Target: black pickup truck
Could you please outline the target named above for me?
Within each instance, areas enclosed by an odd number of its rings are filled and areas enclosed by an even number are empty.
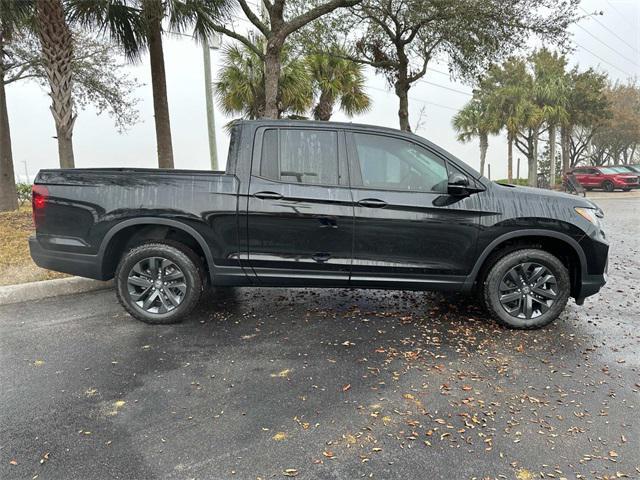
[[[31,256],[41,267],[100,280],[115,278],[118,298],[130,315],[149,323],[171,323],[186,317],[208,286],[346,287],[477,292],[498,322],[516,328],[539,328],[559,316],[571,295],[581,305],[585,297],[595,294],[606,281],[608,246],[601,224],[602,210],[586,199],[554,192],[493,183],[444,150],[417,135],[379,127],[324,121],[238,121],[232,128],[226,172],[141,169],[40,170],[33,188],[33,209],[37,234],[30,239]]]

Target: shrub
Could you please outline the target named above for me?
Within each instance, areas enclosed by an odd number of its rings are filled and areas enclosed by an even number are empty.
[[[523,186],[527,186],[528,180],[526,179],[513,179],[511,182],[507,179],[500,179],[495,181],[497,182],[495,183],[508,184]]]
[[[31,202],[32,185],[28,183],[17,183],[16,188],[19,206],[21,207],[26,204]]]

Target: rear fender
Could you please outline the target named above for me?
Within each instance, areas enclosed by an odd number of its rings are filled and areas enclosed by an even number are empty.
[[[213,282],[214,270],[214,264],[211,249],[199,232],[192,227],[184,223],[174,220],[164,218],[152,217],[138,217],[140,218],[131,219],[120,222],[109,230],[105,236],[100,246],[98,253],[98,263],[103,270],[106,260],[105,255],[112,240],[116,234],[126,228],[133,226],[152,225],[165,226],[180,230],[191,236],[199,245],[205,256],[209,273],[209,280]]]

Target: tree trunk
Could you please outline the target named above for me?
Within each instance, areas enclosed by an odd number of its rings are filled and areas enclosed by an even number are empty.
[[[9,121],[6,100],[4,81],[4,42],[0,32],[0,212],[8,211],[17,209],[18,205],[14,173]]]
[[[51,91],[50,95],[52,102],[50,109],[54,118],[56,128],[60,166],[64,168],[75,168],[72,142],[73,128],[76,116],[73,111],[72,80],[73,41],[70,29],[66,21],[65,14],[61,0],[37,0],[37,10],[36,21],[44,62],[44,68]]]
[[[400,129],[404,131],[411,131],[411,128],[409,120],[409,106],[408,93],[411,86],[409,79],[409,61],[404,49],[404,45],[396,45],[396,48],[398,56],[398,64],[397,79],[395,83],[395,92],[399,99],[399,108],[398,112]]]
[[[549,143],[550,165],[550,179],[549,183],[551,188],[555,187],[556,179],[556,126],[553,124],[549,124]]]
[[[279,84],[281,72],[281,53],[283,42],[276,38],[272,38],[268,40],[265,56],[265,73],[264,77],[265,99],[265,105],[264,118],[275,119],[280,117],[279,98]]]
[[[322,91],[317,104],[313,111],[315,121],[316,120],[329,121],[332,115],[335,100],[330,92]]]
[[[166,80],[166,75],[162,39],[162,7],[157,0],[146,0],[143,4],[143,9],[149,25],[148,38],[152,84],[153,101],[158,159],[158,168],[174,168],[174,163]]]
[[[486,157],[488,146],[488,135],[485,133],[480,133],[479,137],[480,141],[480,174],[484,176],[484,170]]]
[[[530,131],[527,141],[528,143],[528,186],[533,187],[538,187],[537,176],[537,132]]]
[[[403,81],[397,81],[395,85],[395,92],[399,99],[399,108],[398,112],[400,129],[404,131],[411,131],[411,128],[409,120],[409,114],[408,107],[409,109],[408,93],[410,86],[409,82]]]
[[[512,184],[513,178],[513,143],[514,139],[512,133],[508,132],[508,155],[507,176],[508,182]]]
[[[563,125],[560,130],[561,142],[562,169],[564,175],[566,173],[571,169],[570,148],[569,141],[571,133],[571,127],[567,125]]]

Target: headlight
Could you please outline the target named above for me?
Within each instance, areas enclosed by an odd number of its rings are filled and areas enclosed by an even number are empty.
[[[598,227],[601,227],[601,223],[600,219],[604,217],[603,211],[598,208],[579,207],[575,207],[575,211],[581,216],[588,221]]]

